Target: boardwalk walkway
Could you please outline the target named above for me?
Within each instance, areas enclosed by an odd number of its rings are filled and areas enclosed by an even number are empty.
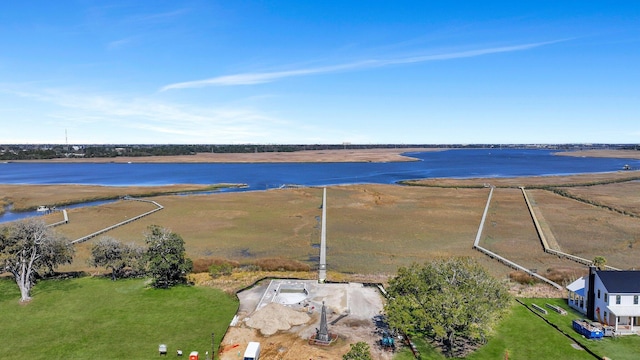
[[[473,248],[502,263],[514,269],[522,271],[558,289],[562,290],[564,288],[562,286],[522,266],[480,246],[479,243],[482,233],[492,197],[495,187],[491,187],[487,202],[478,231],[473,247]]]
[[[544,252],[568,259],[584,265],[592,265],[592,261],[570,254],[562,252],[555,238],[546,224],[543,227],[537,216],[526,192],[524,187],[520,187],[522,192],[529,212],[544,250]],[[540,280],[561,290],[564,288],[562,286],[540,275],[535,272],[520,265],[484,248],[479,244],[483,230],[495,186],[491,188],[481,221],[474,243],[473,248],[502,263],[514,269],[522,271]],[[610,270],[619,270],[619,269],[609,266],[605,267]]]
[[[124,197],[125,200],[146,202],[154,204],[156,208],[152,210],[139,215],[116,224],[110,226],[100,230],[88,235],[82,237],[71,242],[71,244],[76,244],[81,243],[114,229],[140,219],[163,209],[163,206],[154,201],[134,198],[130,197]]]
[[[545,252],[551,254],[588,266],[594,263],[590,260],[586,259],[570,254],[561,251],[557,242],[546,222],[538,220],[532,204],[529,199],[524,187],[520,187],[538,235],[539,239],[540,239]],[[609,266],[605,266],[606,269],[613,270],[618,270],[620,269]]]

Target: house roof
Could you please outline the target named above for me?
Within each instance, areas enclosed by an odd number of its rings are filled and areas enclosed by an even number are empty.
[[[635,317],[640,316],[640,307],[636,305],[637,306],[607,306],[607,309],[616,316],[630,316]]]
[[[578,295],[584,296],[584,290],[586,281],[586,277],[581,277],[573,282],[567,286],[566,287],[569,291],[573,292],[578,293]],[[582,294],[579,293],[582,292]]]
[[[621,271],[601,270],[596,272],[597,276],[598,276],[609,293],[640,293],[640,271],[629,270],[627,271]]]

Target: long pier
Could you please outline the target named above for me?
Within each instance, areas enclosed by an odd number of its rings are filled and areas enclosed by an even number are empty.
[[[323,190],[322,215],[321,234],[320,254],[319,267],[319,273],[318,282],[323,284],[326,280],[326,219],[326,211],[327,207],[326,200],[326,186]]]
[[[65,208],[61,211],[63,214],[63,220],[47,225],[47,227],[56,227],[65,224],[66,224],[70,221],[69,220],[68,214]]]
[[[146,202],[154,204],[156,208],[152,210],[119,223],[110,226],[88,235],[82,237],[71,242],[73,245],[84,242],[90,239],[100,235],[114,229],[140,219],[163,209],[164,207],[156,202],[155,201],[139,199],[128,197],[124,197],[125,200],[137,201]]]

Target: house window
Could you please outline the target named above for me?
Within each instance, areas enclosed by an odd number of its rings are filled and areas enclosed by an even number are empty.
[[[606,310],[604,313],[604,322],[607,323],[607,316],[608,314]]]
[[[600,290],[601,289],[598,289],[597,296],[598,299],[600,299],[600,293],[601,295]]]
[[[616,303],[617,305],[621,304],[621,297],[620,295],[616,295]]]
[[[607,303],[608,303],[608,293],[605,293],[604,296],[604,302]]]
[[[639,298],[638,295],[634,295],[634,305],[638,305],[639,304],[638,299]]]

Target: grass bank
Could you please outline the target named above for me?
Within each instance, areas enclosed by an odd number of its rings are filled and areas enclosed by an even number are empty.
[[[224,188],[241,187],[245,184],[183,185],[149,186],[134,186],[128,187],[66,184],[62,185],[28,185],[0,184],[0,214],[4,213],[5,207],[11,206],[13,211],[17,212],[34,210],[41,205],[60,207],[75,204],[117,199],[125,196],[142,197],[148,197],[171,194],[201,192],[212,192]]]
[[[89,277],[67,280],[46,280],[37,284],[33,292],[33,300],[27,305],[19,305],[19,291],[14,282],[8,279],[0,279],[0,322],[3,328],[4,344],[0,348],[0,359],[11,359],[157,359],[159,343],[167,344],[170,356],[180,347],[188,356],[190,351],[199,351],[203,359],[206,351],[211,352],[211,332],[215,334],[217,344],[236,312],[238,304],[237,299],[213,288],[184,286],[165,290],[148,288],[143,280],[137,279],[112,281],[107,279]]]

